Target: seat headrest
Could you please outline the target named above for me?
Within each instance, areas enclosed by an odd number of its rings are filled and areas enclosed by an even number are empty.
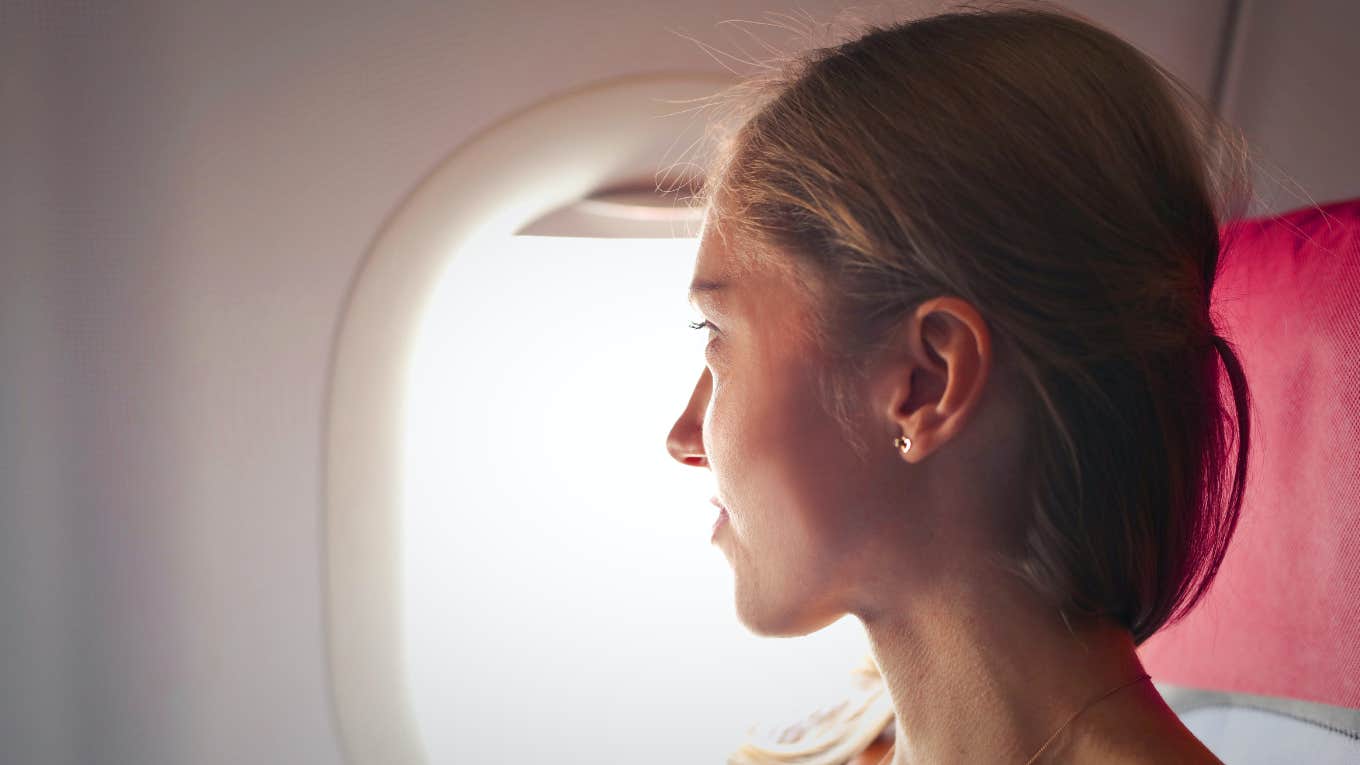
[[[1210,306],[1221,333],[1237,346],[1252,398],[1251,451],[1245,497],[1238,528],[1212,587],[1194,612],[1145,641],[1139,653],[1155,680],[1202,688],[1292,698],[1360,709],[1360,453],[1360,267],[1360,198],[1232,223],[1223,229],[1223,252]]]

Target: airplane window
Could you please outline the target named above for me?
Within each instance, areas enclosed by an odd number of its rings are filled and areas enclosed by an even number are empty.
[[[705,334],[688,328],[697,315],[685,300],[697,248],[694,231],[662,209],[642,210],[654,178],[683,197],[685,171],[708,149],[693,106],[730,81],[722,76],[678,73],[630,76],[582,86],[525,108],[459,146],[419,186],[380,231],[355,282],[335,343],[325,438],[327,645],[335,716],[348,757],[354,763],[548,761],[690,763],[765,760],[767,754],[853,747],[864,730],[876,736],[892,713],[880,680],[864,671],[869,652],[861,626],[850,617],[799,640],[758,639],[737,621],[730,566],[710,541],[712,476],[674,462],[665,441],[701,370]]]
[[[710,541],[712,483],[707,473],[678,466],[665,452],[664,439],[701,369],[704,334],[686,326],[695,316],[685,299],[697,245],[694,239],[606,239],[510,235],[465,249],[452,258],[420,325],[407,390],[403,521],[400,540],[407,685],[424,750],[432,763],[523,761],[696,763],[725,761],[753,725],[802,718],[841,691],[848,670],[868,653],[863,631],[851,618],[795,641],[753,637],[736,619],[730,569]]]

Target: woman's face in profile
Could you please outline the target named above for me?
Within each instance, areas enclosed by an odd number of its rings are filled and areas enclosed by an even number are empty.
[[[728,519],[713,539],[734,569],[737,615],[755,634],[791,636],[810,633],[838,619],[853,606],[877,540],[885,536],[878,522],[889,515],[881,505],[892,490],[884,486],[884,477],[900,472],[901,462],[887,432],[869,436],[884,447],[861,463],[845,441],[838,423],[819,404],[815,371],[822,358],[797,329],[807,318],[805,299],[785,274],[769,267],[734,276],[728,243],[709,225],[700,239],[693,284],[718,283],[721,288],[693,292],[695,307],[709,326],[704,369],[688,404],[668,436],[668,450],[682,463],[713,470],[718,499],[727,509]],[[866,421],[863,428],[883,429],[884,423]],[[894,557],[910,554],[897,545]]]

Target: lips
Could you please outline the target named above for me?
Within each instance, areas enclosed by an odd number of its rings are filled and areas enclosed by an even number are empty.
[[[713,505],[719,508],[720,512],[713,526],[712,533],[713,539],[716,539],[718,532],[728,520],[728,513],[725,507],[715,497],[710,500]]]

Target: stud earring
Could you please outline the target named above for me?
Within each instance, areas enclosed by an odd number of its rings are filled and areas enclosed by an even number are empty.
[[[909,450],[911,446],[911,439],[904,435],[895,438],[893,442],[895,446],[899,448],[902,454],[906,454]]]

